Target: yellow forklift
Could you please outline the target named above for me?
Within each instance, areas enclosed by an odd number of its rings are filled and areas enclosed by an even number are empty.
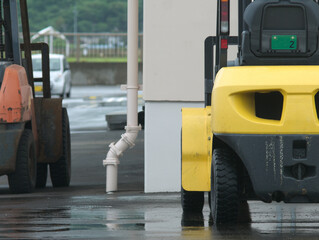
[[[317,0],[238,0],[238,36],[230,36],[229,12],[230,0],[218,0],[217,29],[216,36],[207,38],[205,44],[205,108],[183,108],[182,113],[182,186],[181,199],[183,212],[201,212],[204,204],[204,193],[209,191],[209,202],[213,223],[217,225],[233,223],[238,220],[240,207],[249,200],[260,200],[267,203],[274,201],[289,203],[319,203],[319,195],[319,116],[319,8]],[[227,61],[228,45],[238,45],[238,52],[236,61]]]
[[[71,170],[70,137],[69,121],[66,109],[62,107],[62,98],[52,99],[50,89],[49,49],[47,44],[43,43],[30,44],[30,37],[27,6],[26,0],[20,0],[19,9],[16,0],[0,0],[0,175],[7,175],[10,189],[14,193],[29,193],[36,187],[45,187],[47,179],[48,165],[50,166],[50,174],[52,183],[54,187],[68,186],[70,182]],[[34,79],[31,56],[31,51],[40,51],[42,55],[42,78]],[[35,97],[34,90],[34,81],[43,82],[43,97]],[[21,16],[23,43],[20,45],[18,15]],[[20,14],[17,13],[20,8]]]

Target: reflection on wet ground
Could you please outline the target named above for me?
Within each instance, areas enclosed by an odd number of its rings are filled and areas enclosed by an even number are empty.
[[[1,195],[0,232],[0,238],[29,239],[41,239],[50,237],[56,239],[178,239],[258,239],[262,238],[277,239],[299,239],[314,238],[319,235],[319,228],[318,205],[312,204],[303,205],[299,204],[266,204],[259,202],[249,202],[252,223],[242,223],[237,225],[216,227],[211,225],[209,207],[205,206],[203,214],[181,213],[179,194],[153,194],[131,193],[119,193],[111,195],[105,195],[102,188],[98,195],[96,189],[85,196],[79,193],[74,197],[72,193],[60,192],[42,192],[27,196],[22,203],[23,196],[16,198],[11,195]],[[86,189],[81,192],[88,193]]]

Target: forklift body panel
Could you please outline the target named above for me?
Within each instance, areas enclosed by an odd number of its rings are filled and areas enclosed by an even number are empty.
[[[24,67],[17,65],[13,64],[5,68],[4,73],[3,80],[1,85],[0,96],[0,123],[6,123],[23,122],[31,120],[32,113],[31,108],[32,90],[27,80],[27,76]]]
[[[319,163],[318,159],[319,153],[319,134],[301,134],[297,135],[271,134],[214,134],[214,136],[226,143],[239,157],[242,161],[248,173],[252,183],[254,191],[258,198],[265,202],[272,202],[274,194],[280,195],[279,201],[283,201],[289,203],[305,203],[309,202],[314,203],[319,203],[319,173],[318,175]]]
[[[242,66],[240,67],[230,67],[221,69],[216,78],[212,98],[212,130],[214,133],[247,134],[319,134],[319,122],[316,107],[316,95],[319,90],[319,66]]]
[[[38,136],[38,162],[53,163],[60,159],[62,155],[62,99],[58,98],[50,99],[52,98],[35,98],[34,101],[36,120],[37,124]]]
[[[210,106],[205,108],[183,108],[182,111],[182,184],[183,189],[190,191],[210,191],[210,179],[211,171],[210,171],[212,152],[212,142],[211,119],[211,110]]]

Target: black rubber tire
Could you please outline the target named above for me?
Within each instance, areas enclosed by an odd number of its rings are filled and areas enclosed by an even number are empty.
[[[47,168],[48,164],[46,163],[37,163],[37,173],[36,184],[36,188],[44,188],[46,187],[47,177],[48,170]]]
[[[190,212],[184,211],[182,215],[181,223],[182,227],[204,227],[205,223],[204,221],[204,217],[202,212]]]
[[[219,149],[214,149],[213,153],[212,166],[212,171],[211,184],[212,188],[211,195],[211,212],[213,220],[213,224],[217,225],[224,224],[229,224],[237,222],[238,216],[240,199],[239,190],[238,177],[238,173],[236,165],[236,157],[230,149],[224,148]]]
[[[56,162],[54,163],[50,163],[50,175],[53,187],[64,187],[69,186],[71,177],[71,155],[70,134],[69,121],[67,111],[64,107],[62,110],[62,136],[63,150],[63,154],[61,158]]]
[[[17,194],[20,193],[29,193],[33,191],[35,187],[36,181],[36,169],[37,171],[36,163],[37,163],[36,159],[36,155],[35,146],[33,135],[31,130],[25,129],[20,139],[18,148],[17,152],[16,163],[16,168],[14,173],[8,175],[8,179],[10,191]]]
[[[188,212],[201,213],[203,209],[204,203],[204,192],[191,191],[187,191],[182,188],[181,191],[181,202],[182,208],[184,212]]]

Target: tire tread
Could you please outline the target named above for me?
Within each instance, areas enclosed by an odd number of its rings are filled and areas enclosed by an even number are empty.
[[[204,204],[204,192],[187,191],[182,188],[181,193],[181,200],[182,208],[184,212],[202,212],[202,211]]]
[[[239,203],[239,193],[238,176],[235,158],[237,157],[230,150],[225,148],[215,149],[213,153],[213,161],[212,178],[215,182],[212,181],[212,188],[214,192],[211,193],[211,199],[215,198],[215,202],[213,199],[211,205],[215,204],[212,211],[213,220],[215,224],[221,224],[232,223],[236,222],[238,217]]]
[[[16,160],[16,167],[15,172],[8,175],[9,188],[12,193],[29,193],[33,191],[35,187],[35,180],[36,174],[35,176],[30,176],[28,164],[29,152],[30,148],[33,148],[34,167],[35,175],[36,173],[36,164],[35,147],[32,132],[30,129],[25,129],[22,134],[19,143]]]
[[[70,141],[70,135],[69,122],[67,112],[65,108],[63,108],[62,111],[62,134],[63,152],[62,156],[58,161],[54,163],[50,163],[50,175],[53,187],[65,187],[69,186],[70,182],[71,174],[71,162],[70,155]]]

